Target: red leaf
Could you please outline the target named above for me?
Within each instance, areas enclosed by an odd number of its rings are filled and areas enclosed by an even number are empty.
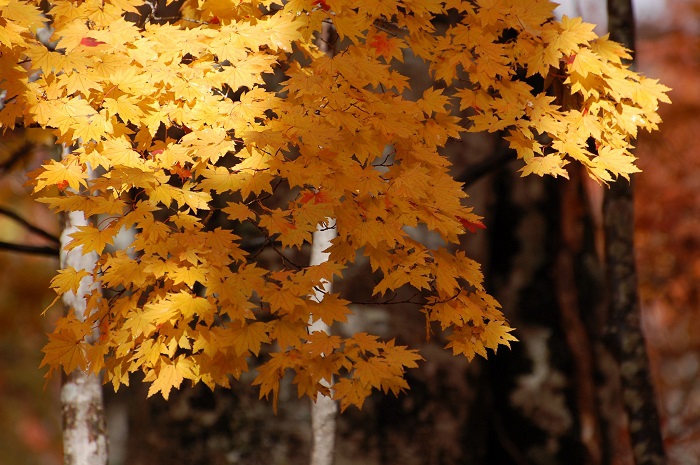
[[[178,162],[170,169],[171,173],[176,175],[180,177],[181,181],[183,181],[183,182],[188,179],[192,176],[191,170],[185,167],[182,167],[180,163]]]
[[[215,24],[216,25],[220,24],[220,19],[216,16],[215,16],[209,20],[210,25],[211,24]]]
[[[478,229],[486,229],[486,226],[480,221],[473,222],[466,219],[458,216],[457,218],[460,222],[465,228],[467,230],[471,233],[475,233]]]
[[[326,0],[314,0],[313,5],[322,9],[325,11],[329,11],[330,10],[330,6],[326,3]]]
[[[392,47],[386,35],[382,34],[376,34],[371,39],[370,46],[374,48],[379,55],[390,55],[391,53]]]
[[[60,181],[56,184],[58,189],[61,191],[63,191],[69,186],[69,182],[67,180],[63,180],[61,181]]]
[[[312,191],[307,191],[302,194],[300,200],[301,203],[305,204],[312,200],[314,204],[323,203],[329,201],[328,197],[324,191],[319,190],[314,192]]]
[[[90,47],[94,47],[100,45],[105,44],[105,42],[99,41],[91,37],[83,37],[80,42],[80,44],[86,46]]]
[[[314,204],[327,202],[330,200],[325,192],[321,190],[316,191],[307,191],[302,194],[299,200],[302,203],[309,203],[312,199],[314,202]]]

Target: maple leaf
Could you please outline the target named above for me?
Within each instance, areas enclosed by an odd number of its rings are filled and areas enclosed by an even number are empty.
[[[394,374],[386,360],[379,357],[372,357],[367,360],[359,360],[355,365],[355,378],[368,387],[381,388],[385,380],[392,378]]]
[[[421,110],[428,115],[430,115],[434,112],[444,113],[448,101],[447,97],[443,95],[443,89],[428,88],[423,94],[422,98],[417,103]]]
[[[285,368],[290,368],[294,365],[290,361],[288,353],[273,353],[268,361],[258,368],[258,374],[252,384],[260,386],[260,398],[268,398],[271,393],[273,396],[273,410],[277,413],[277,403],[279,395],[280,382],[284,374]]]
[[[554,177],[561,176],[568,179],[568,174],[564,167],[569,161],[563,159],[559,154],[551,154],[550,155],[534,157],[522,168],[520,170],[522,177],[533,173],[543,177],[546,174],[554,176]]]
[[[150,371],[147,374],[143,381],[152,381],[148,391],[148,397],[160,392],[165,400],[168,400],[170,391],[179,388],[185,377],[191,378],[191,364],[186,361],[181,355],[178,360],[172,362],[165,357],[160,357],[159,363]]]
[[[461,224],[465,227],[465,229],[471,233],[475,233],[479,229],[485,229],[486,227],[480,220],[472,221],[468,219],[458,216],[457,218]]]
[[[377,55],[385,57],[389,61],[393,58],[395,58],[399,61],[403,61],[402,48],[400,39],[389,37],[384,32],[379,32],[369,38],[369,45],[375,50]]]
[[[90,324],[79,320],[75,317],[75,313],[72,309],[57,325],[55,331],[49,335],[49,341],[43,349],[44,357],[41,362],[40,367],[47,365],[49,366],[49,374],[59,366],[63,366],[63,371],[67,374],[72,372],[77,369],[83,370],[87,369],[87,362],[85,357],[87,345],[84,338],[92,331]]]
[[[49,164],[44,166],[44,171],[40,173],[36,176],[36,189],[39,190],[47,186],[52,185],[63,186],[63,189],[69,187],[77,191],[82,186],[87,187],[86,175],[80,165],[76,163],[65,164],[51,159]]]
[[[115,232],[113,228],[107,228],[101,229],[91,226],[78,226],[78,231],[69,235],[73,239],[66,245],[66,249],[69,250],[82,246],[82,254],[84,255],[90,252],[94,251],[101,254],[107,244],[113,244]]]
[[[310,356],[314,357],[323,355],[328,356],[341,346],[341,338],[336,335],[330,335],[322,331],[315,331],[306,336],[307,344],[304,348],[308,352]]]
[[[275,340],[276,340],[280,347],[286,349],[289,347],[299,347],[301,344],[301,340],[307,336],[307,325],[306,321],[289,321],[291,319],[283,318],[278,320],[277,320],[271,324],[270,337]]]
[[[330,326],[336,321],[346,324],[348,315],[352,313],[348,307],[349,301],[339,298],[337,294],[326,294],[322,300],[318,303],[312,302],[309,305],[309,309],[312,315],[313,321],[320,319],[326,324]]]
[[[231,336],[234,341],[234,348],[239,356],[250,352],[257,356],[260,352],[261,344],[269,342],[269,328],[265,323],[259,322],[248,324],[244,324],[241,326],[231,328]]]
[[[49,341],[45,346],[43,350],[45,354],[39,367],[49,365],[51,372],[57,366],[62,366],[65,373],[68,374],[77,369],[85,370],[87,368],[86,353],[87,345],[83,339],[85,335],[83,332],[78,332],[68,329],[49,334]]]
[[[487,324],[481,337],[484,342],[484,346],[495,351],[500,344],[510,348],[509,341],[517,341],[516,337],[509,333],[516,329],[508,326],[505,321],[493,321]]]
[[[83,269],[77,270],[70,266],[63,269],[59,270],[57,275],[51,280],[50,287],[55,290],[59,295],[68,292],[78,293],[77,292],[83,278],[90,275],[90,273]]]
[[[365,400],[371,393],[371,388],[361,381],[356,379],[351,379],[343,378],[333,385],[333,399],[338,400],[340,405],[341,412],[344,412],[349,406],[353,405],[360,409],[362,408]]]
[[[327,193],[321,190],[317,190],[315,191],[307,191],[302,194],[299,200],[301,204],[306,204],[312,201],[313,204],[316,204],[328,202],[330,200]]]

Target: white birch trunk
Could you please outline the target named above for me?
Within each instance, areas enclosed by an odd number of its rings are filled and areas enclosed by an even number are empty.
[[[313,444],[311,458],[311,465],[331,465],[333,461],[335,442],[337,403],[330,396],[319,395],[313,404],[311,413],[312,419]],[[313,235],[310,265],[316,265],[326,262],[329,254],[322,252],[331,245],[330,241],[336,236],[336,228],[323,229],[319,228]],[[320,319],[310,325],[309,332],[322,331],[330,335],[330,327]],[[315,289],[314,296],[319,302],[323,299],[324,294],[331,291],[332,283],[326,281],[323,285],[323,292]],[[328,386],[332,388],[332,382]]]
[[[337,403],[329,396],[318,395],[311,408],[313,441],[311,457],[311,465],[331,465],[333,461],[335,442]],[[325,230],[321,224],[317,231],[313,233],[310,265],[317,265],[327,261],[329,254],[322,252],[331,245],[331,241],[337,234],[336,229],[329,227],[334,224],[334,220],[328,218]],[[329,56],[333,56],[333,47],[336,37],[333,23],[324,21],[318,43],[319,48]],[[330,327],[319,319],[309,327],[309,332],[322,331],[330,335]],[[323,283],[323,292],[315,290],[314,295],[317,301],[321,301],[325,293],[331,292],[332,282]],[[332,389],[332,380],[327,386]]]
[[[98,376],[78,369],[63,378],[60,397],[62,409],[64,465],[106,465],[108,461],[108,453],[105,414],[102,392],[102,383]],[[71,239],[69,235],[78,231],[77,227],[89,224],[82,211],[66,213],[61,239],[61,268],[71,266],[78,270],[82,269],[92,272],[95,268],[98,256],[96,252],[82,255],[82,245],[66,252],[65,246]],[[66,309],[74,309],[76,318],[83,320],[86,316],[87,302],[83,295],[91,290],[96,284],[90,275],[82,279],[77,295],[70,292],[63,295],[63,302]],[[69,152],[65,149],[64,154]]]

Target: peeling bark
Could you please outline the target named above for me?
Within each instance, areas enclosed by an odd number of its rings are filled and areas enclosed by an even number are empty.
[[[604,219],[606,264],[609,284],[610,302],[609,329],[613,351],[617,358],[620,370],[623,402],[629,421],[629,432],[636,465],[663,465],[666,460],[654,390],[652,383],[644,335],[642,330],[635,258],[634,240],[633,183],[618,181],[610,186],[604,197]],[[611,38],[633,51],[635,34],[631,0],[608,0],[609,29]]]

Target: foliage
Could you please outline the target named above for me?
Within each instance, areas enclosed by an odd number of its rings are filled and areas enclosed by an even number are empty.
[[[414,350],[362,333],[347,338],[308,331],[310,320],[344,323],[350,313],[348,296],[329,294],[320,302],[311,297],[314,291],[366,255],[378,280],[373,291],[378,303],[393,301],[407,288],[415,288],[429,330],[435,324],[448,333],[448,348],[471,359],[514,339],[496,301],[485,292],[478,264],[450,246],[483,224],[467,205],[461,186],[448,175],[449,163],[437,151],[462,131],[505,131],[527,174],[566,176],[566,164],[572,159],[584,164],[591,176],[603,183],[636,171],[629,149],[638,129],[655,129],[659,120],[656,109],[668,89],[627,69],[622,63],[628,52],[577,19],[552,20],[553,3],[537,0],[385,0],[381,1],[319,0],[191,0],[168,6],[129,0],[54,1],[42,17],[38,3],[0,0],[0,87],[5,91],[0,125],[8,129],[20,124],[53,128],[59,143],[76,146],[73,154],[60,161],[51,160],[31,176],[39,200],[59,212],[82,210],[95,221],[74,235],[67,247],[100,254],[94,277],[102,286],[86,295],[90,317],[82,322],[71,313],[59,322],[45,349],[44,362],[51,369],[105,371],[105,379],[117,388],[139,369],[151,385],[149,395],[160,391],[165,398],[185,380],[223,386],[249,369],[252,357],[260,359],[255,382],[262,396],[276,398],[282,376],[291,369],[300,396],[328,392],[322,381],[337,377],[333,395],[343,407],[360,406],[373,389],[396,393],[408,387],[402,375],[421,358]],[[304,247],[319,224],[329,227],[328,217],[338,219],[329,262],[309,267],[295,264],[286,252]],[[427,62],[436,84],[415,101],[409,98],[410,81],[397,67],[409,53]],[[340,38],[333,58],[321,53],[315,43],[323,22],[332,22]],[[76,292],[85,272],[66,267],[51,283],[57,293]],[[406,229],[421,224],[442,238],[446,246],[432,250],[410,237]],[[54,30],[49,45],[36,40],[36,31],[49,19]],[[117,233],[136,231],[128,247],[112,248]],[[276,251],[280,260],[271,264],[258,260],[263,249]],[[252,235],[265,240],[259,250],[245,245]],[[93,343],[86,340],[96,327],[102,336]],[[538,78],[550,92],[533,87]]]

